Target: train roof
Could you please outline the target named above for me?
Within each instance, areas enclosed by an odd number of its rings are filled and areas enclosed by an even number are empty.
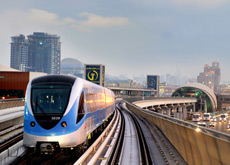
[[[63,83],[73,85],[75,81],[78,78],[73,76],[67,75],[47,75],[45,76],[39,77],[32,80],[31,84],[33,85],[37,84],[50,83]]]

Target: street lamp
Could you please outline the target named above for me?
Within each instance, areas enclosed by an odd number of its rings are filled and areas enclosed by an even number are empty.
[[[195,132],[201,132],[201,130],[198,126],[195,130],[197,131]]]

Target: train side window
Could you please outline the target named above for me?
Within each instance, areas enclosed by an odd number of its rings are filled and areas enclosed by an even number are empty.
[[[84,106],[84,92],[82,92],[80,97],[79,104],[78,112],[77,117],[77,123],[83,118],[85,113]]]

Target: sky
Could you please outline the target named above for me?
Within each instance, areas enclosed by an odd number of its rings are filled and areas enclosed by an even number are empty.
[[[43,32],[60,36],[61,46],[61,59],[66,58],[75,58],[87,64],[103,64],[107,73],[114,76],[127,75],[130,79],[134,76],[151,74],[156,75],[175,74],[179,72],[182,76],[186,76],[190,78],[197,77],[203,70],[205,64],[211,65],[215,61],[220,63],[222,81],[230,81],[230,18],[230,1],[226,0],[118,0],[114,1],[102,0],[14,0],[0,0],[0,64],[10,67],[10,49],[11,37],[21,34],[26,36],[36,32]]]

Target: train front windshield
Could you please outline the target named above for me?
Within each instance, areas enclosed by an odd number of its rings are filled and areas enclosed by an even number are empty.
[[[67,106],[70,94],[71,88],[71,86],[69,85],[36,85],[32,87],[31,96],[31,100],[33,112],[35,114],[40,114],[44,113],[51,114],[62,114],[64,113]]]

